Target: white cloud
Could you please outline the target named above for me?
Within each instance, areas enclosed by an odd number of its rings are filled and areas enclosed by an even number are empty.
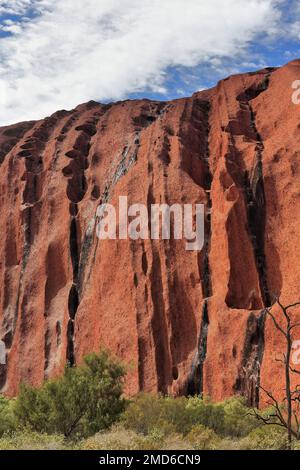
[[[0,14],[11,14],[15,15],[24,14],[27,9],[34,3],[34,0],[0,0]]]
[[[29,6],[34,5],[39,14],[29,22],[21,18],[2,27],[13,34],[0,40],[0,125],[28,119],[36,119],[62,108],[69,108],[90,99],[107,100],[121,99],[130,93],[150,89],[163,92],[166,68],[174,66],[193,66],[210,61],[217,63],[224,57],[236,57],[243,53],[249,42],[259,33],[273,33],[275,25],[279,18],[276,0],[191,0],[21,0],[5,2],[0,0],[0,12],[10,10],[25,15]]]
[[[1,26],[0,24],[0,30],[10,33],[17,34],[22,32],[22,28],[20,24],[18,22],[14,22],[11,20],[5,20]]]

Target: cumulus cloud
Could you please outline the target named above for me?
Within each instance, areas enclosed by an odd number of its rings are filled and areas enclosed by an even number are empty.
[[[6,14],[19,15],[24,13],[29,8],[33,5],[34,0],[0,0],[0,14]]]
[[[28,119],[37,119],[63,108],[71,108],[82,102],[92,99],[107,101],[124,98],[131,93],[147,90],[163,93],[168,67],[192,67],[206,62],[217,63],[224,58],[245,56],[247,45],[260,34],[274,34],[274,26],[279,20],[278,0],[194,0],[76,0],[28,0],[0,1],[0,13],[14,14],[20,16],[1,25],[10,35],[0,39],[0,125]],[[30,7],[36,13],[29,22],[27,17]]]

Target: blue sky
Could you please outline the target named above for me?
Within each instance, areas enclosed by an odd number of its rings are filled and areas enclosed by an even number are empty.
[[[165,100],[190,95],[195,91],[215,85],[217,81],[233,73],[252,71],[268,66],[279,66],[300,56],[300,2],[295,0],[165,0],[36,0],[0,1],[0,125],[31,119],[39,119],[60,109],[69,109],[80,103],[92,99],[104,102],[121,99],[146,97],[153,99]]]

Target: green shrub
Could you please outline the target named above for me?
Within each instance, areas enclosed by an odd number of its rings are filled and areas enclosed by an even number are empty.
[[[166,437],[158,430],[154,430],[148,435],[140,434],[134,431],[126,429],[119,424],[114,426],[108,431],[103,431],[82,441],[78,444],[77,448],[84,450],[192,450],[193,448],[181,435],[173,434]]]
[[[84,450],[132,450],[134,440],[138,437],[136,433],[132,431],[128,431],[118,424],[117,426],[113,426],[110,430],[100,432],[82,441],[79,445],[79,449]]]
[[[0,439],[0,450],[61,450],[66,449],[66,445],[64,440],[64,436],[54,435],[50,435],[42,433],[31,432],[30,430],[25,430],[16,432],[4,434]]]
[[[105,351],[98,354],[92,354],[86,357],[82,366],[73,368],[66,367],[64,376],[58,379],[47,381],[39,390],[26,386],[22,386],[16,402],[15,413],[19,423],[23,426],[28,426],[35,431],[40,432],[64,434],[65,438],[75,434],[85,436],[91,435],[100,430],[110,427],[119,417],[124,410],[126,402],[122,397],[123,387],[124,368],[117,362],[109,357]]]
[[[251,431],[259,427],[263,424],[257,419],[251,411],[246,405],[244,399],[240,397],[233,397],[223,402],[222,404],[224,411],[224,427],[223,434],[227,436],[236,437],[244,437],[248,435]]]
[[[170,397],[164,397],[145,393],[141,393],[132,401],[126,410],[122,418],[122,422],[127,429],[131,429],[137,432],[148,436],[153,430],[158,429],[166,436],[176,433],[183,434],[187,434],[196,421],[192,415],[192,410],[188,409],[188,405],[189,399],[185,397],[180,397],[176,398]]]
[[[234,397],[226,400],[220,403],[213,403],[209,398],[205,397],[202,399],[198,397],[188,399],[187,408],[190,414],[189,422],[193,425],[200,424],[211,429],[220,436],[237,437],[243,437],[249,434],[253,430],[261,426],[261,424],[246,405],[244,399],[240,397]]]
[[[164,434],[169,435],[175,433],[186,434],[190,428],[190,414],[187,408],[188,398],[184,397],[161,397],[160,400],[162,408],[162,417],[161,422],[158,429],[167,430],[169,431]]]
[[[198,450],[216,450],[221,440],[219,436],[211,429],[207,428],[200,424],[193,427],[187,436],[187,441],[192,445],[193,449]]]
[[[137,435],[132,444],[132,449],[135,450],[149,450],[147,451],[156,450],[160,450],[164,449],[165,436],[160,432],[154,429],[151,433],[146,436],[142,435]]]
[[[242,439],[226,437],[224,438],[222,438],[218,444],[217,449],[218,450],[243,450],[243,448],[241,446]]]
[[[174,433],[179,433],[186,436],[195,425],[200,424],[211,428],[216,432],[222,432],[224,429],[224,410],[221,404],[214,404],[208,398],[203,399],[199,397],[177,397],[179,398],[157,396],[149,394],[139,394],[129,405],[122,418],[125,427],[147,436],[155,428],[163,429],[165,436]]]
[[[275,425],[266,425],[250,432],[249,435],[240,441],[240,445],[242,449],[249,450],[286,450],[288,447],[287,433],[285,429]]]
[[[162,404],[159,396],[153,395],[151,394],[141,393],[130,403],[122,417],[122,422],[126,429],[130,429],[142,434],[146,435],[150,433],[153,428],[161,421],[162,415]]]
[[[80,444],[79,448],[83,450],[159,450],[163,448],[164,439],[163,435],[159,432],[154,431],[147,436],[126,429],[120,425],[115,425],[110,430],[101,432],[85,440]]]
[[[292,445],[292,450],[300,450],[300,441],[298,440],[296,441],[294,441]]]
[[[222,434],[224,431],[224,422],[225,414],[224,410],[223,405],[218,403],[214,403],[207,397],[202,398],[200,397],[193,397],[189,399],[187,405],[187,409],[189,417],[189,421],[190,427],[188,431],[194,426],[200,424],[206,427],[210,428],[218,434]]]
[[[163,446],[163,450],[193,450],[193,448],[191,444],[187,441],[186,437],[185,437],[178,433],[179,434],[169,434],[171,435],[165,437]]]
[[[10,400],[0,395],[0,436],[1,436],[5,433],[14,430],[16,427],[16,421],[13,408],[14,406],[14,400]]]
[[[199,450],[230,449],[234,450],[275,449],[283,450],[287,448],[287,438],[286,431],[278,426],[265,426],[254,416],[241,398],[235,397],[220,403],[213,403],[209,398],[191,397],[167,397],[143,393],[132,399],[128,407],[122,396],[124,368],[103,352],[98,355],[94,354],[86,358],[83,366],[75,368],[67,368],[62,378],[46,382],[40,389],[23,386],[19,396],[15,401],[0,397],[0,449],[52,449],[75,448],[95,450]],[[78,439],[72,443],[64,438],[71,436]],[[271,411],[266,409],[259,413],[266,417]],[[293,449],[299,450],[300,446],[298,442],[293,442]]]
[[[261,427],[263,423],[258,420],[245,403],[244,399],[240,397],[234,397],[226,400],[220,403],[214,403],[207,397],[180,397],[176,398],[170,397],[165,397],[143,393],[137,396],[130,404],[122,417],[123,424],[127,429],[131,429],[138,433],[146,435],[150,434],[153,429],[158,429],[166,436],[173,434],[180,434],[184,436],[188,435],[194,426],[201,425],[207,428],[212,429],[215,433],[224,438],[232,438],[245,437],[252,431]],[[269,413],[266,409],[262,414]]]

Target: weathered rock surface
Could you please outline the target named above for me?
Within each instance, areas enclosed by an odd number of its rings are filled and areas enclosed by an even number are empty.
[[[129,101],[106,105],[90,102],[70,111],[61,111],[41,121],[0,128],[0,231],[0,337],[6,345],[7,365],[0,365],[0,388],[4,393],[15,394],[21,381],[37,385],[47,378],[61,373],[67,361],[78,363],[85,354],[102,346],[110,349],[129,365],[127,392],[133,394],[139,390],[175,393],[205,393],[217,400],[241,392],[252,403],[258,403],[258,383],[274,391],[282,389],[283,377],[275,358],[283,349],[283,340],[262,312],[276,293],[287,303],[300,299],[300,107],[292,103],[292,82],[300,77],[300,61],[295,61],[283,67],[230,77],[211,90],[195,93],[192,97],[169,102]],[[99,241],[95,233],[95,213],[100,202],[107,201],[117,205],[119,195],[128,195],[129,203],[206,203],[206,244],[201,253],[185,251],[185,240],[113,240]],[[294,333],[300,339],[300,329]]]

